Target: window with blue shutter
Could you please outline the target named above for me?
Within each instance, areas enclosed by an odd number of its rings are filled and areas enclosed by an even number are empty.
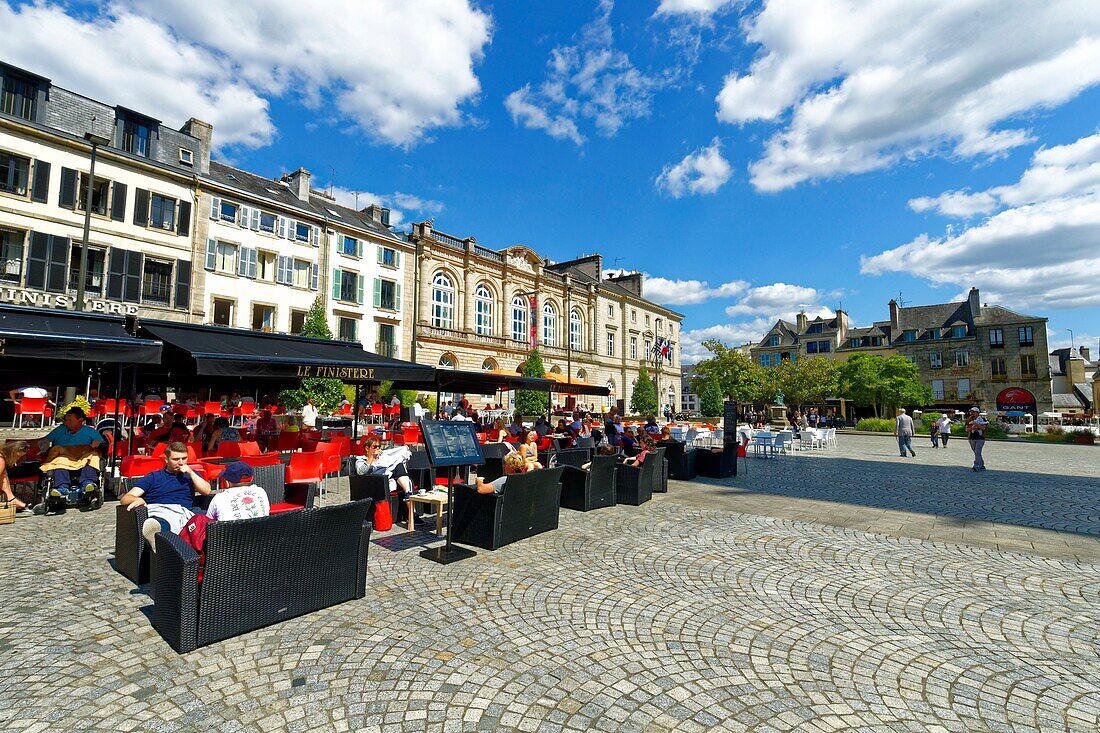
[[[379,278],[375,278],[373,282],[373,305],[376,309],[381,307],[381,281]]]
[[[49,292],[61,293],[65,292],[67,281],[66,275],[70,257],[70,246],[68,238],[50,235],[49,240],[48,261],[46,275],[46,285],[45,289]]]
[[[41,232],[32,232],[30,236],[30,244],[28,252],[26,279],[26,287],[33,289],[44,289],[48,262],[49,240],[49,235]]]
[[[291,268],[290,258],[279,254],[277,262],[277,266],[276,281],[281,284],[286,284],[290,282],[290,266]]]
[[[250,208],[243,205],[239,207],[239,216],[237,220],[238,226],[242,228],[248,228],[250,219]]]
[[[342,274],[340,270],[334,268],[332,275],[332,296],[333,300],[339,300],[341,295],[342,283]]]
[[[241,247],[238,263],[238,275],[244,277],[248,276],[248,268],[250,248]]]
[[[206,270],[212,271],[216,268],[217,243],[215,239],[208,239],[206,251],[205,264],[204,266]]]

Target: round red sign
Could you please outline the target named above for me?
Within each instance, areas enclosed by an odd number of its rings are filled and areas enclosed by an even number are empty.
[[[1034,411],[1036,407],[1036,400],[1034,395],[1027,389],[1017,387],[1013,387],[1002,390],[998,395],[996,399],[998,411]]]

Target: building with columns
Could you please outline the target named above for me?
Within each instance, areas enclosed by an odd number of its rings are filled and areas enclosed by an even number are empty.
[[[680,382],[679,341],[682,315],[642,298],[642,274],[633,273],[610,278],[603,273],[600,254],[554,264],[522,244],[497,250],[480,246],[473,237],[458,238],[436,230],[431,222],[414,223],[410,239],[417,253],[414,349],[409,356],[420,363],[467,370],[516,370],[534,345],[538,347],[547,371],[561,380],[569,379],[609,387],[610,397],[601,399],[578,397],[577,402],[603,410],[622,399],[627,408],[640,368],[645,366],[659,387],[659,403],[679,406]],[[668,341],[667,354],[654,357],[656,344]],[[564,393],[558,400],[566,405]]]

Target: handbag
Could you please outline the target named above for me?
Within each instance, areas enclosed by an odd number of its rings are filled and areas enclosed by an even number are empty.
[[[374,529],[378,531],[389,531],[393,526],[393,521],[389,503],[388,501],[383,501],[374,503],[373,512],[373,519]]]
[[[16,507],[14,503],[9,502],[5,499],[0,499],[0,525],[11,524],[15,522]]]

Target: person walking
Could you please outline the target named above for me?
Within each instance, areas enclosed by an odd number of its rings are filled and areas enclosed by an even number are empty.
[[[943,414],[937,422],[938,432],[943,449],[947,447],[949,437],[950,437],[952,422],[950,418],[947,414]]]
[[[901,457],[906,457],[906,450],[910,455],[915,457],[916,454],[912,447],[912,438],[914,434],[914,424],[912,418],[907,414],[905,408],[898,408],[895,423],[894,435],[896,436]]]
[[[972,407],[969,412],[966,428],[969,438],[969,443],[974,455],[973,471],[984,471],[986,468],[982,454],[985,442],[985,436],[987,421],[981,417],[979,407]]]

